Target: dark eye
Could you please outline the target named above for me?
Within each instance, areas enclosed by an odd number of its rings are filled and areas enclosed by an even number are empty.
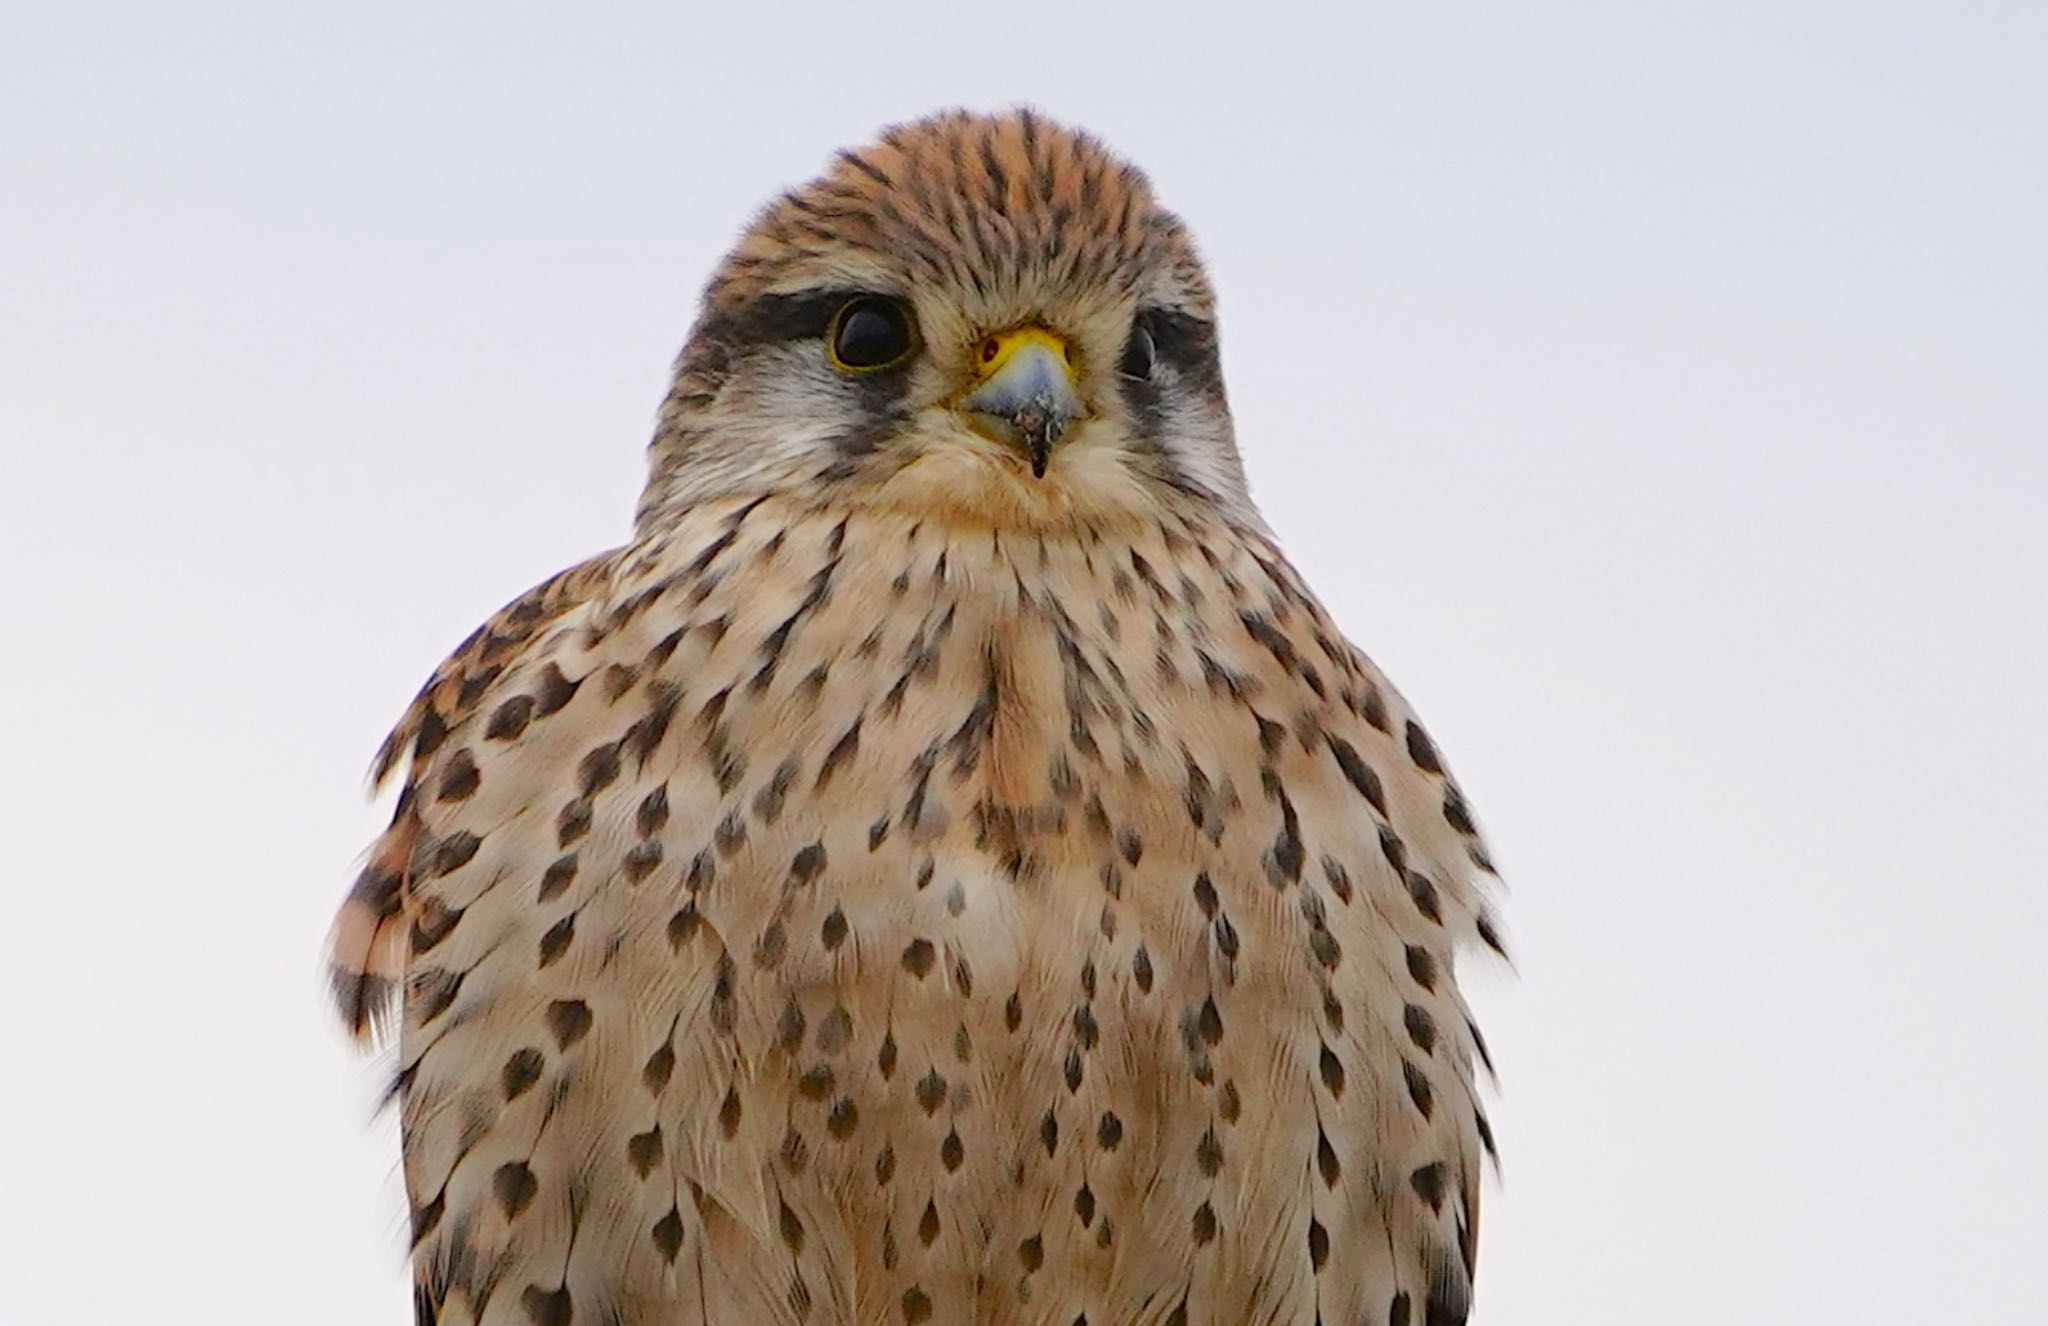
[[[909,357],[916,348],[916,335],[909,311],[901,302],[879,296],[863,295],[846,302],[835,315],[830,331],[830,351],[834,367],[846,372],[872,372],[894,367]]]
[[[1134,325],[1120,361],[1119,370],[1124,377],[1140,381],[1149,380],[1154,368],[1156,353],[1154,339],[1144,320],[1140,319]]]

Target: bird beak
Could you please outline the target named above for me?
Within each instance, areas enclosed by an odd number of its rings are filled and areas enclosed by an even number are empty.
[[[1044,477],[1050,454],[1071,423],[1085,415],[1075,384],[1075,373],[1063,340],[1040,327],[1029,326],[985,337],[976,353],[977,384],[957,403],[974,429],[991,439],[1021,448],[1029,456],[1034,476]]]

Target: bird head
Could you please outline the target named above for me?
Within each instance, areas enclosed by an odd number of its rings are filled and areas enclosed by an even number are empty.
[[[841,153],[825,175],[771,202],[716,271],[677,367],[655,440],[642,524],[710,497],[790,491],[1000,525],[1050,524],[1147,513],[1178,494],[1251,515],[1221,378],[1212,291],[1182,222],[1157,204],[1146,179],[1090,137],[1025,110],[992,116],[953,112],[889,130],[870,146]]]

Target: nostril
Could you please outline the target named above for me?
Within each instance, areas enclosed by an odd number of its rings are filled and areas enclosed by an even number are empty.
[[[992,336],[983,342],[980,351],[980,358],[982,363],[986,364],[994,361],[1000,350],[999,341]]]

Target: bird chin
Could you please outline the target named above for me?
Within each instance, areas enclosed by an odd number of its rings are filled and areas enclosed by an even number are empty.
[[[1043,477],[1034,475],[1031,458],[1019,449],[966,430],[927,442],[917,457],[884,480],[868,499],[875,504],[953,523],[1005,530],[1051,532],[1089,526],[1098,528],[1154,517],[1158,506],[1111,451],[1083,436],[1066,441],[1052,451]]]

